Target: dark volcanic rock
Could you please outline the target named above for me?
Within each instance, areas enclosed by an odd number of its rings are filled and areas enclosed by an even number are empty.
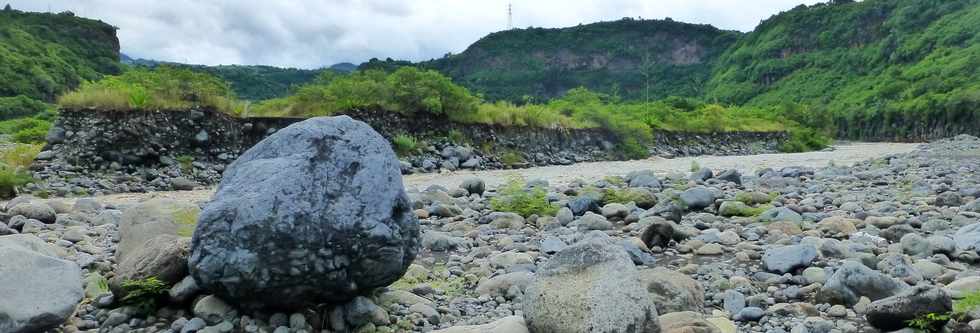
[[[349,300],[364,291],[390,284],[402,276],[417,254],[420,242],[419,227],[403,187],[398,161],[386,140],[364,123],[343,116],[311,119],[290,126],[267,138],[245,153],[227,169],[212,202],[202,211],[192,242],[189,266],[191,273],[200,285],[226,300],[248,307],[300,308],[311,303]]]
[[[903,329],[907,321],[917,318],[928,313],[946,313],[952,310],[951,296],[941,289],[935,287],[922,285],[912,288],[901,294],[876,301],[870,304],[866,316],[869,324],[877,328],[888,331]],[[937,328],[941,327],[946,321],[936,322]]]

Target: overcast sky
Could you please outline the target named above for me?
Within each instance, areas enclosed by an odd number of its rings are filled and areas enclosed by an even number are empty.
[[[515,27],[562,27],[626,17],[659,18],[669,17],[679,21],[711,24],[724,29],[750,31],[761,20],[802,3],[813,4],[813,0],[474,0],[137,0],[0,0],[9,2],[15,9],[37,11],[72,11],[81,16],[100,19],[118,27],[122,51],[133,57],[209,65],[228,64],[260,64],[290,67],[315,68],[342,62],[360,63],[373,57],[403,59],[417,61],[440,57],[447,52],[459,53],[473,42],[489,33],[506,28],[508,2],[513,4],[513,22]]]

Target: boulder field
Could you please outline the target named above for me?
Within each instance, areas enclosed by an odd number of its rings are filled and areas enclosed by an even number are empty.
[[[980,328],[980,204],[980,138],[961,136],[924,145],[916,151],[842,166],[766,168],[745,175],[724,169],[671,174],[641,172],[595,181],[550,185],[547,179],[530,179],[498,189],[472,178],[459,187],[402,188],[397,164],[385,142],[375,139],[358,123],[334,117],[283,130],[277,141],[258,145],[229,167],[215,198],[204,203],[153,199],[125,206],[91,199],[68,200],[21,197],[4,204],[0,230],[0,294],[7,295],[0,304],[0,332],[29,332],[52,329],[68,332],[630,332],[784,332],[801,333],[912,332],[914,328],[973,333]],[[533,205],[505,208],[515,200]]]

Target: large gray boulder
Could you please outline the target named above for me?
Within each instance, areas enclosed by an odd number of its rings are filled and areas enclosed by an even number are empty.
[[[639,270],[640,281],[645,284],[657,309],[658,313],[667,313],[685,311],[701,311],[704,303],[704,289],[697,281],[682,273],[677,272],[661,267]]]
[[[20,215],[32,219],[38,220],[44,223],[50,224],[56,222],[56,212],[52,207],[45,203],[40,201],[29,201],[25,202],[19,203],[10,208],[7,213],[11,216],[15,216]]]
[[[712,205],[715,199],[715,195],[711,191],[704,187],[699,186],[686,190],[679,195],[679,199],[685,209],[693,211],[703,209]]]
[[[200,209],[197,205],[172,199],[156,198],[135,205],[124,210],[119,221],[119,229],[120,241],[117,247],[116,254],[116,262],[124,262],[127,256],[143,248],[146,242],[161,235],[167,235],[189,237],[194,229]]]
[[[805,244],[796,245],[776,247],[767,249],[762,257],[763,266],[767,271],[782,274],[793,272],[797,269],[808,267],[813,260],[817,257],[817,250],[813,245]]]
[[[857,262],[851,261],[846,261],[837,269],[818,293],[818,301],[823,302],[851,306],[857,303],[861,296],[865,296],[873,301],[896,295],[908,288],[906,284]]]
[[[528,329],[523,318],[518,316],[510,316],[499,319],[493,322],[481,325],[461,326],[456,326],[440,330],[433,331],[433,333],[529,333]]]
[[[974,223],[962,227],[956,231],[953,237],[957,249],[963,251],[971,251],[980,253],[980,223]]]
[[[581,333],[590,332],[601,333],[660,332],[656,307],[645,287],[638,278],[636,269],[628,254],[602,232],[592,232],[583,240],[557,253],[538,270],[536,278],[528,287],[525,293],[523,308],[529,330],[538,333]]]
[[[126,281],[139,280],[154,277],[168,285],[174,285],[188,275],[187,260],[189,253],[190,238],[168,235],[159,235],[145,243],[119,263],[115,271],[115,276],[109,280],[109,285],[115,296],[119,299],[126,296],[126,292],[122,286]]]
[[[60,326],[74,311],[76,306],[83,296],[81,271],[77,264],[51,256],[58,251],[44,248],[43,241],[31,235],[0,236],[0,294],[3,298],[0,302],[0,332],[13,333],[41,332]]]
[[[197,283],[225,300],[248,308],[264,307],[294,309],[313,303],[346,301],[368,290],[388,285],[400,278],[418,253],[420,242],[419,225],[404,190],[398,162],[387,141],[365,123],[342,116],[313,118],[289,126],[263,140],[243,154],[227,168],[212,200],[201,213],[192,241],[189,268]]]
[[[929,313],[943,314],[952,311],[952,298],[943,290],[932,286],[920,285],[908,289],[900,294],[875,301],[868,306],[866,317],[870,325],[884,331],[892,331],[899,330],[906,326],[907,321],[915,319]],[[946,321],[935,322],[937,329],[942,327]]]

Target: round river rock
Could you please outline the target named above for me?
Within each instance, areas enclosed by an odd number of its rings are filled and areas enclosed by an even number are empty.
[[[315,303],[346,301],[367,290],[388,285],[401,277],[417,254],[420,242],[418,221],[412,212],[402,181],[398,161],[386,140],[365,123],[342,116],[313,118],[286,127],[255,145],[228,167],[213,199],[202,211],[192,240],[189,270],[197,282],[223,299],[250,308],[260,307],[294,309]]]

